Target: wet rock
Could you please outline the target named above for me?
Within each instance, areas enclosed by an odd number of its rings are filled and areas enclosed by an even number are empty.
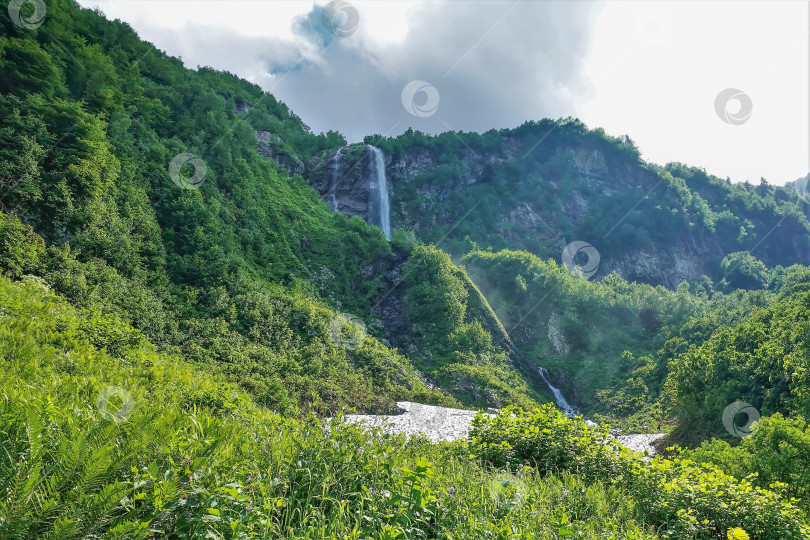
[[[351,145],[336,150],[330,153],[326,153],[313,157],[310,163],[310,172],[308,178],[310,186],[320,193],[323,198],[336,208],[337,212],[349,216],[357,216],[364,219],[368,219],[370,202],[369,195],[370,189],[367,171],[370,158],[370,154],[363,145]]]

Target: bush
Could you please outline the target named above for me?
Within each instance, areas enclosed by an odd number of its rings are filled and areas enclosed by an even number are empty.
[[[16,218],[0,212],[0,271],[7,273],[10,277],[17,278],[30,271],[35,267],[39,256],[45,249],[44,241],[37,235],[30,226],[23,224]]]
[[[786,418],[778,413],[771,416],[762,418],[755,426],[751,435],[744,438],[739,446],[732,446],[724,441],[713,439],[702,443],[699,447],[688,450],[674,448],[680,457],[697,462],[707,462],[740,479],[752,475],[752,484],[766,488],[777,482],[783,485],[781,492],[786,496],[797,498],[803,509],[810,510],[810,427],[802,417]]]
[[[581,420],[568,418],[551,405],[529,412],[508,407],[493,419],[479,415],[472,424],[470,450],[494,466],[525,464],[536,468],[543,474],[558,474],[562,471],[574,471],[588,481],[599,481],[622,488],[633,495],[642,520],[660,529],[664,536],[683,538],[723,538],[729,528],[740,527],[756,538],[778,540],[806,538],[810,531],[805,514],[791,501],[783,500],[777,492],[753,486],[749,478],[739,480],[709,465],[682,459],[668,460],[657,457],[646,463],[608,438],[607,428],[590,428]],[[785,486],[775,484],[777,491]]]
[[[243,391],[176,358],[158,354],[146,340],[118,340],[122,355],[117,359],[93,344],[98,336],[133,336],[134,330],[116,319],[88,321],[56,296],[34,283],[15,284],[0,276],[0,518],[0,537],[17,539],[146,538],[423,538],[462,539],[496,538],[525,539],[571,536],[591,540],[656,540],[656,535],[633,520],[633,501],[623,493],[567,475],[547,480],[528,467],[513,475],[503,475],[466,458],[459,444],[432,445],[425,439],[407,440],[341,422],[340,416],[327,423],[311,414],[284,419],[256,405]],[[98,399],[113,386],[122,389],[109,406]]]

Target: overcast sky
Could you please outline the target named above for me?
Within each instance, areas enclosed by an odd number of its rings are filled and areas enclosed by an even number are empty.
[[[265,0],[78,0],[85,7],[98,7],[109,17],[127,21],[141,37],[170,54],[181,57],[187,67],[208,66],[229,71],[260,85],[292,108],[315,131],[338,130],[352,143],[369,134],[397,135],[409,127],[432,133],[449,130],[480,131],[518,126],[525,120],[574,116],[613,135],[629,134],[647,160],[659,163],[680,161],[736,181],[767,179],[771,184],[783,184],[810,172],[809,2],[796,0],[605,2],[531,0],[477,1],[354,1],[323,23],[324,2]]]

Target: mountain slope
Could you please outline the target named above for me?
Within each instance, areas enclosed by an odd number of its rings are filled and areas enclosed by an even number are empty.
[[[28,30],[1,19],[8,38],[0,42],[0,118],[0,201],[6,233],[43,239],[24,265],[11,254],[13,243],[8,241],[2,269],[38,275],[77,305],[118,314],[164,348],[230,376],[262,403],[281,410],[318,403],[330,411],[345,403],[366,411],[393,412],[396,398],[458,404],[448,392],[432,388],[408,359],[372,339],[340,337],[341,332],[367,332],[384,337],[368,299],[382,293],[386,263],[399,257],[377,228],[329,211],[327,204],[292,170],[315,153],[346,144],[338,133],[313,135],[302,121],[271,95],[234,76],[204,68],[191,70],[139,39],[129,27],[71,3],[49,2],[43,26]],[[525,386],[504,393],[504,402],[536,403]],[[484,369],[485,380],[506,389],[505,375]],[[475,392],[453,392],[466,404],[496,405],[473,397]],[[362,318],[365,328],[344,325],[351,315]],[[34,233],[18,228],[18,220],[32,228]]]
[[[411,230],[425,242],[442,242],[441,247],[459,257],[474,247],[498,249],[527,250],[543,258],[559,258],[566,245],[576,240],[590,243],[599,251],[600,263],[595,278],[604,277],[614,271],[626,279],[676,289],[679,283],[706,275],[718,282],[725,276],[720,261],[730,253],[750,250],[768,266],[810,263],[810,245],[806,240],[810,228],[806,205],[793,189],[766,185],[730,184],[699,169],[672,162],[664,167],[643,162],[629,137],[615,138],[598,129],[589,129],[577,119],[530,121],[519,127],[480,134],[453,132],[432,136],[410,130],[395,138],[368,136],[365,141],[385,150],[394,229]],[[342,181],[338,193],[343,196],[341,210],[353,215],[362,214],[364,166],[355,166],[357,148],[338,149]],[[326,194],[336,152],[315,155],[308,174],[311,186]]]
[[[752,487],[705,465],[655,460],[651,465],[605,442],[606,430],[595,431],[548,406],[529,414],[516,409],[491,420],[482,417],[475,421],[471,445],[438,445],[365,431],[336,421],[326,426],[319,418],[285,419],[255,404],[244,391],[173,356],[162,354],[136,330],[113,317],[85,316],[48,290],[41,280],[28,278],[17,284],[0,276],[0,378],[3,390],[0,401],[0,536],[11,538],[203,538],[309,538],[487,537],[540,538],[563,534],[589,539],[717,537],[731,527],[743,527],[759,538],[790,540],[808,535],[806,516],[774,491]],[[514,474],[497,471],[506,459],[520,465]],[[699,503],[688,512],[676,511],[688,497]]]
[[[180,538],[304,538],[317,528],[320,538],[429,536],[447,533],[481,537],[515,526],[516,515],[507,502],[481,493],[481,488],[499,480],[496,473],[450,449],[430,445],[427,441],[377,436],[345,424],[326,427],[319,418],[285,419],[255,404],[244,391],[175,357],[159,353],[138,331],[112,317],[84,317],[34,278],[15,284],[0,276],[0,378],[3,390],[0,399],[0,538],[74,540],[94,536],[115,539]],[[521,482],[536,495],[519,512],[523,538],[546,535],[561,507],[571,516],[581,504],[593,509],[589,516],[570,520],[569,526],[584,538],[659,538],[634,516],[631,498],[597,483],[587,487],[577,478],[548,479],[526,472]],[[619,509],[628,518],[619,523],[610,518]],[[567,503],[557,500],[569,492],[577,495]],[[467,520],[468,512],[484,519]]]
[[[391,185],[394,231],[390,242],[369,220],[370,149],[332,132],[317,135],[272,95],[230,74],[203,68],[192,70],[139,39],[130,27],[72,3],[49,0],[43,25],[28,29],[0,16],[0,361],[0,536],[18,538],[241,538],[251,536],[279,538],[725,538],[731,528],[744,527],[753,538],[807,538],[808,493],[785,457],[806,460],[808,283],[807,242],[806,209],[793,192],[781,188],[733,186],[687,166],[643,164],[629,138],[611,138],[574,120],[530,122],[519,128],[481,134],[370,136],[365,142],[383,150]],[[444,446],[368,433],[324,419],[349,408],[372,413],[394,413],[397,399],[452,407],[503,408],[497,418],[478,418],[468,440]],[[608,424],[636,431],[661,423],[673,442],[697,443],[714,434],[732,441],[724,407],[747,398],[767,416],[755,431],[760,447],[724,445],[714,439],[690,455],[728,470],[680,459],[645,462],[607,442]],[[594,276],[557,261],[572,238],[596,243],[603,262]],[[598,427],[567,417],[551,405],[540,367]],[[345,182],[332,202],[327,194],[337,171]]]

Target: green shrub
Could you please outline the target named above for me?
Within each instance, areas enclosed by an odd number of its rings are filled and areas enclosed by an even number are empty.
[[[34,269],[40,255],[45,249],[44,242],[33,230],[30,226],[20,223],[18,219],[0,212],[0,270],[12,277],[17,278]]]
[[[423,438],[408,440],[342,422],[340,415],[327,423],[311,414],[284,419],[256,405],[244,392],[213,375],[159,352],[145,340],[121,340],[118,358],[110,355],[87,328],[106,328],[102,335],[130,336],[135,331],[117,319],[89,321],[54,294],[32,283],[15,284],[0,276],[0,537],[17,539],[146,538],[436,538],[449,539],[573,537],[594,540],[653,540],[659,537],[634,520],[634,502],[622,492],[566,474],[546,479],[529,467],[505,475],[468,459],[460,443],[435,445]],[[117,400],[98,400],[111,387],[119,388]]]
[[[776,491],[754,487],[749,478],[738,480],[714,467],[682,459],[668,460],[657,457],[645,463],[608,438],[607,428],[590,428],[581,420],[568,418],[551,405],[529,412],[507,407],[495,419],[479,415],[472,424],[470,451],[496,466],[524,464],[534,467],[541,473],[554,474],[563,471],[573,471],[587,481],[601,481],[628,491],[637,502],[639,514],[645,522],[654,525],[664,537],[691,538],[722,538],[730,527],[740,527],[758,539],[805,539],[810,532],[806,516],[796,505],[796,500],[783,500],[779,493],[785,485],[775,484]]]
[[[767,488],[778,482],[781,486],[780,492],[787,497],[795,497],[806,511],[810,509],[810,427],[802,417],[784,418],[779,412],[771,416],[763,417],[754,427],[751,435],[746,437],[735,447],[724,441],[713,439],[702,443],[699,447],[692,449],[675,449],[680,457],[700,463],[708,462],[739,479],[751,476],[752,485]]]

